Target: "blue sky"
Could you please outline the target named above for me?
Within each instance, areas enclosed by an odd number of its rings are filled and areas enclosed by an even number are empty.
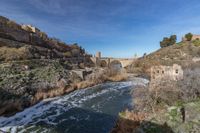
[[[86,49],[89,53],[93,54],[97,51],[101,51],[104,56],[111,57],[133,57],[134,54],[141,55],[155,51],[159,48],[159,42],[164,36],[168,36],[175,33],[178,37],[178,41],[186,33],[191,32],[195,34],[200,34],[200,0],[0,0],[0,14],[14,20],[19,23],[31,24],[39,28],[50,36],[52,37],[56,37],[67,43],[77,43]]]

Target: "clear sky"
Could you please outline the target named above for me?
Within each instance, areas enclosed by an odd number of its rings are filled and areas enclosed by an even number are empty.
[[[164,36],[168,36],[172,34],[177,34],[179,41],[183,34],[190,32],[196,34],[200,34],[200,0],[0,0],[0,14],[18,22],[19,23],[31,24],[39,28],[52,37],[56,37],[67,43],[77,43],[86,49],[89,53],[93,54],[97,51],[102,51],[103,56],[122,57],[133,57],[136,52],[138,56],[144,53],[149,53],[159,49],[159,42]]]

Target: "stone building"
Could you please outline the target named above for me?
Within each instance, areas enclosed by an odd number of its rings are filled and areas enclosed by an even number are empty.
[[[164,79],[177,80],[181,80],[183,77],[183,71],[181,66],[176,64],[173,64],[173,66],[161,66],[163,65],[155,66],[151,67],[151,81],[156,81]]]
[[[22,25],[21,28],[27,31],[32,32],[39,35],[40,34],[40,30],[37,28],[31,25]]]

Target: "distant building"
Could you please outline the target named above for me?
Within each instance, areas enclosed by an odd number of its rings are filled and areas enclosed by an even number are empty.
[[[177,80],[181,80],[183,77],[183,71],[181,66],[176,64],[173,64],[173,66],[163,66],[161,65],[157,66],[153,66],[151,69],[151,81],[158,81],[164,79]]]
[[[37,28],[31,25],[22,25],[21,28],[27,31],[32,32],[38,34],[40,34],[40,30]]]
[[[200,35],[194,35],[194,33],[191,40],[200,40]],[[188,40],[184,37],[182,37],[182,41],[186,41]]]
[[[97,58],[101,58],[101,52],[97,52],[96,55]]]

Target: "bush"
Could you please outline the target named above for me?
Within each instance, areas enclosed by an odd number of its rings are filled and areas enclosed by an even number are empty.
[[[153,103],[151,97],[150,98],[150,93],[148,88],[143,86],[139,86],[133,90],[133,95],[132,93],[134,100],[133,99],[134,110],[137,111],[141,112],[146,111],[150,111],[151,109],[151,104]]]
[[[181,99],[181,90],[178,86],[176,81],[170,80],[165,80],[167,79],[160,81],[159,81],[155,84],[151,84],[149,90],[150,88],[150,95],[152,98],[155,104],[166,104],[172,106],[170,105],[174,105],[175,101],[180,101]]]
[[[195,45],[193,46],[195,46],[199,47],[200,45],[200,40],[197,39],[191,42]]]
[[[189,33],[185,35],[185,37],[187,41],[191,41],[193,36],[193,34],[191,33]]]
[[[162,41],[160,42],[160,46],[161,48],[166,47],[172,45],[176,43],[177,37],[176,35],[172,35],[168,38],[169,37],[164,37]]]
[[[198,99],[200,96],[200,81],[199,83],[200,75],[200,70],[197,65],[197,67],[193,68],[192,67],[185,70],[184,72],[184,76],[183,80],[178,82],[179,89],[180,88],[181,88],[182,94],[182,99],[185,101],[189,101]]]

